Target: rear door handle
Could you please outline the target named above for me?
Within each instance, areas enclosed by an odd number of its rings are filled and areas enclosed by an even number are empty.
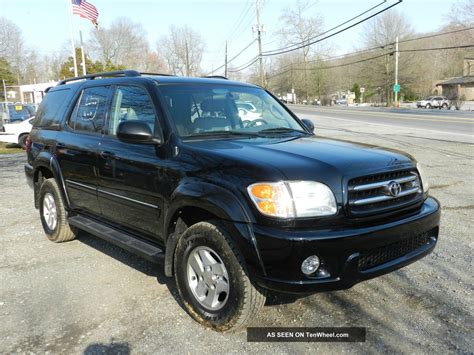
[[[107,151],[101,151],[100,154],[101,157],[105,159],[110,158],[115,156],[115,154],[111,152]]]
[[[58,149],[62,149],[66,148],[66,144],[65,143],[57,142],[56,144],[56,148]]]

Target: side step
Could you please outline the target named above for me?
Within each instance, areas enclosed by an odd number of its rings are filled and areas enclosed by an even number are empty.
[[[165,255],[161,249],[147,242],[140,240],[129,234],[117,230],[100,223],[94,220],[80,215],[76,215],[67,219],[70,225],[94,235],[141,257],[155,263],[162,261]]]

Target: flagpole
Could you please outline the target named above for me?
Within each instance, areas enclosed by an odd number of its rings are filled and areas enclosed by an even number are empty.
[[[85,56],[84,49],[82,33],[82,29],[81,20],[83,19],[80,19],[79,22],[79,31],[80,37],[81,53],[83,76],[87,75],[86,68]]]
[[[66,1],[69,5],[69,26],[71,39],[72,51],[73,56],[74,72],[74,76],[76,77],[78,76],[77,65],[76,53],[75,49],[74,38],[73,30],[72,9],[72,4],[71,0],[66,0]]]

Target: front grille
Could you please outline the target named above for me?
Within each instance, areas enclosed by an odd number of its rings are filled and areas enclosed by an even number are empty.
[[[423,195],[419,177],[416,171],[410,170],[402,170],[404,171],[390,172],[355,178],[350,180],[348,184],[348,207],[350,214],[357,216],[372,215],[387,212],[392,210],[401,209],[421,201]]]
[[[380,247],[367,250],[361,253],[358,264],[359,270],[363,271],[398,258],[411,252],[429,243],[430,241],[430,237],[435,235],[433,231],[429,231],[397,242]]]

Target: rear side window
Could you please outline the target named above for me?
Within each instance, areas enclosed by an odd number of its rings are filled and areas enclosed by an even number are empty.
[[[60,90],[56,90],[48,92],[43,99],[38,109],[35,120],[34,125],[38,127],[49,127],[59,125],[62,121],[69,102],[72,95],[72,91],[68,88]]]
[[[71,117],[69,124],[73,129],[80,131],[85,131],[95,133],[101,133],[104,126],[106,117],[109,98],[111,90],[110,87],[92,87],[84,89]]]

